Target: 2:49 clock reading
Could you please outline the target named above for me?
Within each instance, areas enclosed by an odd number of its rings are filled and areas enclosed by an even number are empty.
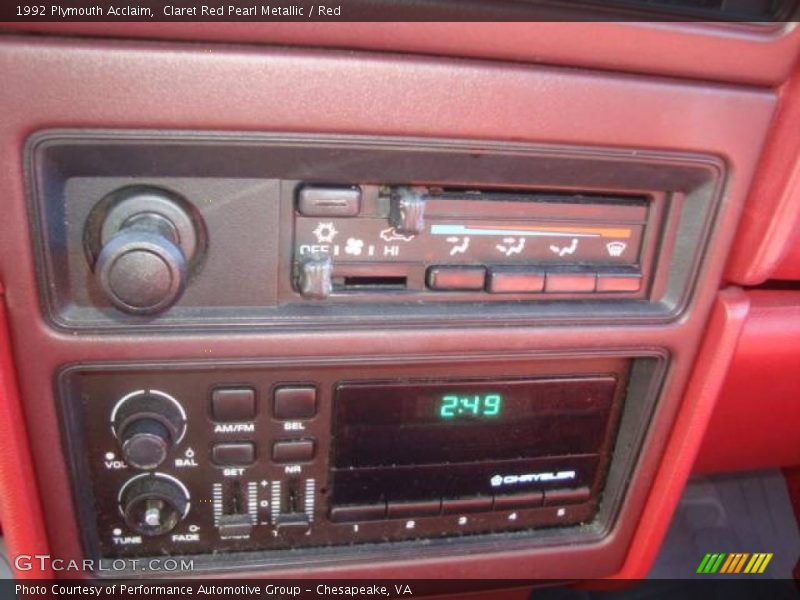
[[[503,397],[500,394],[492,393],[486,394],[470,394],[466,395],[450,394],[443,395],[439,403],[438,414],[442,419],[451,419],[461,417],[495,417],[501,414]]]

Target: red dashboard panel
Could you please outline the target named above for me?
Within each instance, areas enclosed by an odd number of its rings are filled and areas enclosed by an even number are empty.
[[[41,511],[36,481],[32,476],[33,468],[17,383],[6,318],[6,308],[2,285],[0,285],[0,521],[3,525],[4,542],[13,557],[13,550],[27,554],[46,554],[48,547]],[[49,569],[35,569],[29,570],[14,569],[14,577],[24,579],[51,576]]]
[[[699,91],[694,83],[537,67],[497,67],[488,63],[414,59],[376,55],[288,51],[274,52],[267,63],[255,49],[218,46],[200,54],[177,44],[150,45],[144,53],[135,43],[93,45],[77,40],[29,44],[22,35],[5,47],[0,66],[16,83],[10,92],[11,118],[0,131],[6,140],[4,177],[13,198],[22,199],[19,144],[31,131],[44,127],[141,127],[350,132],[488,138],[500,136],[553,142],[712,151],[736,166],[723,219],[732,231],[749,176],[750,159],[756,156],[773,108],[772,90],[713,84]],[[721,292],[707,325],[703,344],[680,356],[686,337],[675,325],[658,342],[678,349],[681,368],[677,376],[674,426],[654,431],[667,446],[660,459],[649,458],[654,477],[634,492],[648,498],[639,523],[624,524],[636,532],[618,577],[644,577],[654,559],[690,470],[708,472],[800,463],[796,431],[800,418],[797,343],[800,327],[800,292]],[[800,47],[798,31],[760,32],[699,26],[588,24],[438,24],[253,25],[232,27],[226,24],[100,26],[80,23],[58,29],[59,33],[170,39],[208,39],[223,42],[311,45],[516,60],[771,86],[786,79]],[[771,128],[772,144],[763,159],[761,179],[757,180],[728,272],[729,281],[747,284],[765,280],[785,255],[774,277],[799,278],[799,261],[782,243],[793,239],[798,204],[794,188],[798,145],[792,127],[798,112],[797,81],[781,89],[781,109]],[[0,511],[9,545],[30,552],[46,551],[46,541],[32,468],[10,348],[6,334],[5,307],[0,305],[0,433],[0,493]],[[54,366],[65,358],[72,340],[40,324],[30,261],[0,274],[21,289],[9,305],[17,315],[15,347],[31,353],[40,345]],[[220,341],[214,351],[260,355],[266,347],[254,339]],[[392,89],[400,99],[408,81],[420,90],[415,100],[402,99],[382,113],[373,106]],[[19,255],[15,248],[30,247],[25,228],[0,241],[0,253]],[[40,483],[64,492],[67,488],[59,465],[53,465]],[[535,332],[523,340],[522,331],[505,335],[521,348],[551,343]],[[568,331],[570,344],[607,345],[602,331],[589,341],[584,331]],[[57,439],[53,417],[33,426],[38,439]],[[618,344],[653,344],[641,327]],[[107,345],[123,359],[131,353],[129,341],[120,338]],[[699,342],[706,314],[695,316],[690,343]],[[10,217],[24,221],[24,203],[21,199],[7,209]],[[150,348],[159,358],[173,358],[173,349],[155,342]],[[441,84],[451,79],[454,88],[475,90],[471,102]],[[218,95],[198,73],[210,75],[226,93]],[[455,574],[471,569],[469,560],[449,566]],[[717,288],[715,278],[705,289],[709,307]],[[93,356],[107,358],[107,347],[95,343]],[[717,253],[712,265],[719,274],[726,256]],[[596,48],[597,35],[618,42]],[[395,75],[399,65],[406,69],[406,83]],[[484,113],[482,107],[494,105],[508,110]],[[295,340],[287,340],[282,352],[292,351]],[[383,572],[405,569],[400,561]],[[60,89],[62,94],[41,94],[44,89]],[[430,564],[420,573],[438,574]],[[270,85],[248,85],[261,79]]]
[[[751,291],[748,295],[751,300],[751,309],[740,339],[716,408],[698,456],[695,470],[699,472],[718,472],[800,464],[800,444],[798,440],[798,425],[800,421],[800,379],[798,375],[800,360],[797,341],[800,337],[800,292]]]
[[[6,23],[1,25],[17,30],[66,35],[277,45],[351,49],[414,54],[466,57],[582,67],[610,71],[620,71],[767,86],[780,85],[789,75],[800,47],[800,30],[787,24],[770,27],[754,27],[740,24],[572,22],[460,23],[433,22],[399,23],[264,23],[163,23]]]

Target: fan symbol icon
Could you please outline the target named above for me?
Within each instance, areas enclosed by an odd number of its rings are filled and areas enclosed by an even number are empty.
[[[362,253],[364,244],[363,240],[354,238],[348,238],[346,242],[345,253],[351,255],[356,256],[360,256]]]

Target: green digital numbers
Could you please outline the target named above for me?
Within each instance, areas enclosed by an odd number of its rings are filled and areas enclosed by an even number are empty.
[[[442,418],[448,419],[456,417],[459,404],[459,400],[458,396],[452,395],[447,395],[442,398],[439,414]]]
[[[497,394],[489,394],[484,397],[484,416],[495,416],[499,415],[502,405],[502,397]]]
[[[441,397],[438,407],[438,414],[441,419],[452,419],[460,417],[495,417],[501,415],[503,399],[502,395],[494,393],[488,394],[467,394],[463,395],[455,394],[447,394]]]

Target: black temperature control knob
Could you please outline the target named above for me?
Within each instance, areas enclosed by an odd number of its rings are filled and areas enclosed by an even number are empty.
[[[186,488],[177,480],[163,474],[157,473],[135,477],[127,482],[120,493],[120,509],[128,526],[136,532],[146,536],[155,536],[169,533],[189,512],[190,501]]]
[[[131,314],[154,314],[164,311],[180,298],[186,287],[191,261],[197,256],[198,232],[185,200],[164,189],[142,186],[117,190],[98,204],[87,228],[87,245],[93,248],[94,272],[97,283],[105,295],[118,309]]]
[[[112,415],[112,425],[126,462],[131,466],[142,469],[155,469],[166,459],[169,449],[182,438],[186,426],[185,415],[182,408],[174,398],[162,392],[153,390],[136,392],[123,398],[117,405]]]

